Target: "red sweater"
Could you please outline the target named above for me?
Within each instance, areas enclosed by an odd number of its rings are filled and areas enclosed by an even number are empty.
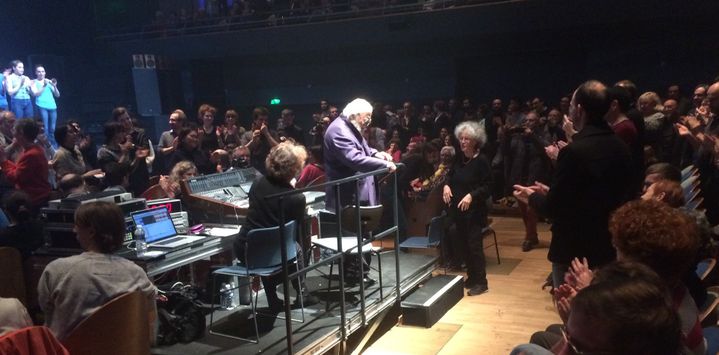
[[[9,160],[2,162],[1,165],[5,175],[10,182],[15,184],[16,188],[23,191],[29,195],[31,200],[34,205],[44,202],[49,196],[51,189],[48,179],[48,174],[49,166],[43,150],[40,146],[33,144],[22,153],[16,163]]]

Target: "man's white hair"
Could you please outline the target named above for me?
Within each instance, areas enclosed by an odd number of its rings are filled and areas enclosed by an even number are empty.
[[[357,98],[345,106],[342,115],[349,118],[350,116],[362,113],[372,113],[373,109],[372,105],[366,100],[361,98]]]

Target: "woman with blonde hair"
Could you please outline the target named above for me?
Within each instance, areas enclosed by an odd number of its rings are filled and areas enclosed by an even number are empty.
[[[663,134],[666,129],[671,129],[674,127],[667,121],[663,111],[663,107],[659,95],[654,92],[644,92],[637,100],[637,107],[644,119],[645,129],[643,145],[645,152],[645,163],[650,164],[656,162],[660,162],[665,154],[664,151],[666,146]]]

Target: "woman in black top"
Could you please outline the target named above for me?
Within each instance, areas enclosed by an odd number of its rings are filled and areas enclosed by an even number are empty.
[[[461,154],[457,154],[456,161],[447,178],[443,193],[443,201],[449,205],[449,217],[456,228],[456,237],[459,244],[457,249],[463,252],[467,269],[468,278],[465,283],[469,296],[481,294],[488,290],[486,275],[486,269],[482,235],[482,229],[487,226],[488,200],[491,181],[491,173],[490,166],[485,157],[480,154],[480,147],[486,142],[486,134],[479,124],[473,121],[465,121],[456,127],[455,134],[460,144]]]
[[[279,199],[265,199],[266,196],[293,190],[292,180],[303,168],[307,155],[303,146],[288,142],[284,142],[272,148],[265,161],[266,175],[255,181],[252,186],[248,195],[249,203],[246,220],[234,245],[235,254],[240,261],[244,261],[247,233],[256,228],[266,228],[279,226],[281,222],[280,207]],[[282,205],[285,223],[294,219],[299,226],[305,217],[305,197],[301,194],[286,195],[283,200]],[[279,274],[269,277],[261,277],[270,309],[278,311],[283,310],[283,303],[277,295],[276,288],[283,280],[285,274]],[[292,282],[295,290],[300,290],[300,283],[296,277]],[[304,296],[304,305],[315,303],[309,296]],[[296,272],[295,264],[290,264],[290,273]]]

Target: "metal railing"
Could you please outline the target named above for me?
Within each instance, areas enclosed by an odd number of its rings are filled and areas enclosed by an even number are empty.
[[[302,277],[311,271],[334,262],[338,263],[340,297],[339,307],[340,311],[341,348],[348,337],[347,330],[347,314],[344,289],[345,285],[343,265],[345,257],[342,246],[342,229],[340,185],[355,182],[355,206],[360,206],[359,181],[364,178],[389,173],[387,168],[377,170],[358,174],[345,178],[334,180],[304,188],[266,196],[265,199],[279,199],[280,229],[280,236],[284,235],[285,216],[283,209],[283,201],[290,196],[324,187],[329,187],[335,190],[335,203],[334,210],[337,217],[337,251],[330,256],[322,258],[309,266],[305,265],[296,272],[289,274],[286,245],[281,242],[281,253],[284,275],[288,275],[283,279],[286,337],[288,354],[294,354],[293,347],[291,311],[289,295],[290,283],[292,279]],[[360,208],[356,208],[357,216],[357,248],[359,257],[360,275],[364,275],[364,264],[361,260],[363,247],[375,240],[394,233],[395,278],[396,302],[399,306],[401,301],[399,255],[399,231],[398,227],[397,174],[391,173],[392,202],[393,226],[370,238],[363,238]],[[360,312],[362,323],[366,324],[366,315],[365,288],[360,276]]]
[[[430,0],[409,4],[389,4],[384,0],[379,5],[363,8],[359,7],[357,3],[347,2],[311,8],[294,8],[269,11],[245,15],[209,17],[172,23],[158,23],[114,29],[108,28],[99,29],[96,38],[102,40],[119,41],[162,38],[239,31],[256,28],[285,26],[325,22],[390,15],[437,11],[462,7],[483,5],[482,6],[516,2],[528,0]]]

